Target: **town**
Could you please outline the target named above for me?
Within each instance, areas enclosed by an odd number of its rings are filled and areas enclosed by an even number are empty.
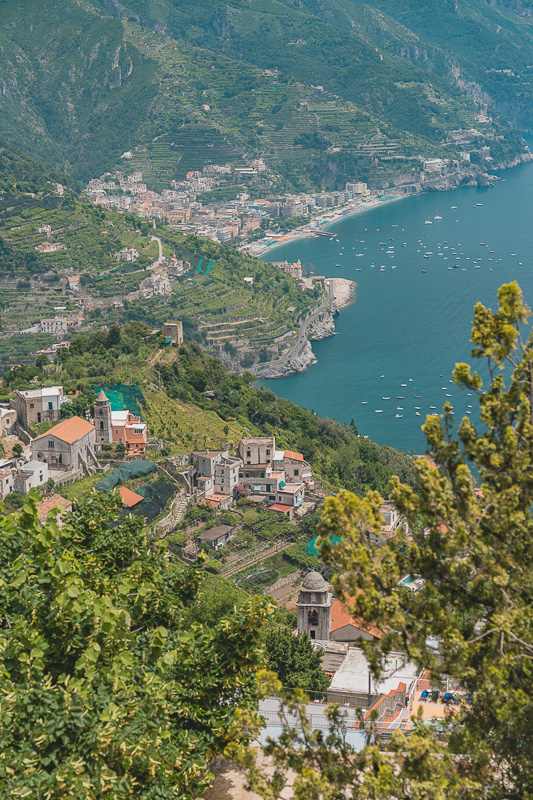
[[[357,644],[361,641],[379,641],[384,632],[347,612],[342,600],[333,596],[316,558],[315,537],[309,542],[300,525],[308,515],[315,518],[328,494],[301,453],[279,448],[275,436],[250,436],[216,449],[193,449],[181,455],[164,455],[161,445],[142,418],[142,392],[138,386],[111,385],[95,389],[94,403],[83,417],[68,414],[73,399],[66,396],[61,385],[14,391],[11,401],[0,404],[0,435],[11,455],[0,460],[0,498],[12,505],[19,496],[23,498],[33,489],[41,494],[36,510],[42,525],[50,515],[64,525],[88,479],[96,492],[118,491],[123,516],[132,513],[143,517],[151,537],[167,542],[170,553],[191,564],[202,551],[209,556],[204,567],[246,589],[272,596],[280,607],[295,613],[296,632],[308,635],[320,657],[328,688],[314,697],[308,713],[317,726],[329,703],[340,703],[345,710],[345,724],[355,731],[360,728],[357,709],[363,709],[365,719],[372,717],[384,743],[398,730],[413,731],[412,716],[420,713],[426,719],[444,719],[451,706],[465,701],[466,693],[455,683],[441,692],[425,670],[421,671],[400,652],[390,654],[382,678],[374,682],[368,662]],[[410,536],[408,524],[390,500],[381,505],[382,528],[371,533],[376,547],[394,536]],[[271,698],[264,701],[261,708],[267,722],[276,726],[280,702]],[[425,580],[405,574],[399,584],[414,594],[424,589]],[[284,576],[270,583],[271,565],[285,563]],[[166,330],[177,345],[184,340],[179,324]],[[208,403],[214,392],[204,392]]]

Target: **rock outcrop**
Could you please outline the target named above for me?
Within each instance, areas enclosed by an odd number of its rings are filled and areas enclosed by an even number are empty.
[[[333,335],[335,334],[335,325],[332,313],[325,312],[321,320],[318,320],[309,328],[308,335],[309,340],[314,341],[318,341]]]
[[[303,372],[307,370],[310,365],[314,364],[317,360],[312,350],[311,343],[307,340],[296,353],[291,354],[276,361],[269,362],[261,366],[257,373],[257,377],[264,379],[283,377],[296,372]]]

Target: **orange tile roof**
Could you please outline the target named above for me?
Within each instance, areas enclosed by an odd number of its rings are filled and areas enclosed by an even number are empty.
[[[284,504],[276,503],[268,507],[268,510],[278,511],[286,513],[286,512],[291,510],[294,507],[292,506]]]
[[[123,504],[124,505],[130,508],[135,506],[144,499],[142,496],[132,491],[126,487],[119,487],[118,490],[121,496]]]
[[[347,611],[341,600],[336,600],[332,603],[331,612],[332,623],[331,628],[331,633],[346,626],[351,625],[366,632],[379,639],[383,637],[383,632],[378,628],[367,623],[360,617],[352,615]]]
[[[93,425],[79,417],[75,416],[58,424],[45,433],[37,437],[34,441],[39,440],[47,436],[52,435],[62,441],[71,444],[77,441],[94,429]]]
[[[130,431],[126,428],[124,432],[125,438],[128,443],[137,443],[146,444],[146,439],[144,435],[135,433]]]
[[[216,508],[220,505],[220,501],[209,498],[205,498],[198,502],[199,507],[200,506],[208,506],[212,508]]]
[[[305,460],[303,458],[303,454],[292,451],[285,451],[284,455],[285,455],[286,458],[291,458],[295,460],[301,461]]]
[[[60,504],[64,506],[66,511],[70,511],[72,508],[72,503],[68,500],[58,494],[53,494],[53,495],[40,503],[36,506],[39,519],[43,520],[46,519],[49,513]]]

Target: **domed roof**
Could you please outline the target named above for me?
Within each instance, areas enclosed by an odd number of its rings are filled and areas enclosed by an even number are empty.
[[[303,590],[314,591],[325,591],[329,588],[327,583],[321,574],[315,571],[310,571],[305,577],[302,583],[301,587]]]

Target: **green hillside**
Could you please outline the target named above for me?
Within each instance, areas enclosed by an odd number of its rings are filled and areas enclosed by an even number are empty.
[[[215,353],[225,346],[226,353],[236,355],[236,347],[258,352],[270,347],[277,338],[295,330],[298,317],[318,301],[318,291],[300,291],[292,279],[267,263],[240,253],[231,247],[217,244],[209,240],[183,234],[165,224],[158,224],[156,231],[134,215],[107,212],[78,201],[68,189],[63,197],[47,189],[30,194],[13,191],[0,194],[0,308],[1,336],[27,329],[44,318],[57,316],[58,307],[65,316],[84,315],[86,321],[98,324],[139,320],[158,327],[168,319],[181,318],[188,339],[196,339]],[[175,257],[192,267],[171,282],[171,294],[143,299],[139,295],[139,285],[152,274],[148,268],[158,254],[158,243],[152,240],[152,234],[160,237],[164,256]],[[29,360],[28,344],[23,337],[15,341],[7,340],[1,349],[0,363],[4,366]],[[134,247],[141,256],[133,263],[117,260],[116,253],[123,247]],[[67,275],[81,276],[81,290],[74,292],[68,288]],[[41,254],[35,248],[44,242],[61,245],[63,249]],[[253,287],[244,284],[244,277],[254,277]],[[51,231],[46,235],[38,230],[49,224]],[[208,275],[204,268],[209,261],[213,262]],[[198,272],[200,258],[204,267]]]
[[[341,187],[346,179],[385,179],[402,167],[403,156],[457,156],[460,148],[451,133],[476,127],[481,101],[490,104],[490,120],[482,124],[475,146],[490,144],[495,166],[523,152],[523,144],[500,114],[526,125],[532,112],[529,64],[533,64],[531,20],[503,7],[467,0],[427,7],[418,0],[397,4],[382,0],[364,4],[350,0],[334,0],[325,4],[304,0],[297,5],[271,0],[251,3],[234,0],[222,6],[213,0],[101,1],[45,0],[37,5],[31,0],[0,0],[0,86],[0,134],[51,166],[63,168],[84,181],[118,164],[123,151],[133,151],[131,167],[141,170],[149,186],[158,190],[211,161],[242,163],[261,155],[269,163],[269,182],[279,188]]]

